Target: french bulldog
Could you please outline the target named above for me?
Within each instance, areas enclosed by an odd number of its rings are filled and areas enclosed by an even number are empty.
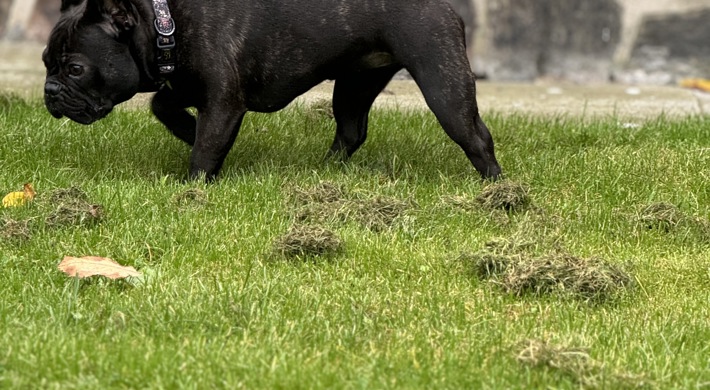
[[[168,0],[61,0],[61,18],[51,32],[43,57],[47,71],[44,93],[46,108],[56,118],[64,116],[83,124],[89,124],[106,116],[115,106],[141,92],[155,92],[151,106],[154,115],[178,138],[192,146],[189,171],[190,178],[205,176],[209,181],[217,175],[238,134],[243,117],[247,111],[272,112],[282,109],[297,97],[325,80],[334,80],[333,111],[336,124],[335,137],[328,155],[350,157],[366,141],[368,114],[375,99],[399,70],[406,69],[418,85],[428,105],[449,137],[458,144],[483,178],[496,179],[501,173],[490,132],[480,116],[477,104],[475,78],[467,58],[463,22],[445,0],[210,0],[190,1]],[[196,108],[197,116],[186,109]]]

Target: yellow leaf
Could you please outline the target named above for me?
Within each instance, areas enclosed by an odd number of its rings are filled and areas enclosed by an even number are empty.
[[[710,92],[710,80],[706,79],[684,79],[680,81],[680,86],[685,88],[689,88],[696,89],[707,92]]]
[[[33,187],[29,182],[24,185],[23,191],[18,191],[9,193],[2,199],[2,203],[3,207],[19,207],[33,200],[36,194]]]
[[[19,207],[25,204],[25,197],[23,192],[11,192],[4,197],[2,201],[2,205],[7,208],[12,207]]]
[[[58,266],[59,270],[72,277],[85,278],[93,276],[103,276],[112,279],[122,279],[130,277],[140,277],[143,275],[133,267],[129,266],[123,266],[111,259],[107,258],[93,256],[77,257],[65,256]]]

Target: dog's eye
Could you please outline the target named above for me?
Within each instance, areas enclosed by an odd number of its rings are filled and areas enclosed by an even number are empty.
[[[84,68],[80,65],[74,64],[70,64],[68,68],[69,72],[70,75],[75,76],[81,76],[84,72]]]

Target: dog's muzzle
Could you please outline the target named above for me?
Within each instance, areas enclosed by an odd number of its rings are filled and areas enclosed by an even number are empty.
[[[111,110],[109,105],[96,104],[87,96],[83,96],[76,93],[70,94],[70,89],[54,81],[46,81],[44,91],[45,104],[51,115],[58,119],[65,116],[74,121],[83,124],[90,124],[106,116]]]
[[[62,89],[61,85],[55,82],[48,81],[45,84],[44,90],[45,94],[45,103],[47,108],[51,115],[58,119],[62,118],[63,115],[58,109],[54,103],[58,100],[57,97],[61,93]]]

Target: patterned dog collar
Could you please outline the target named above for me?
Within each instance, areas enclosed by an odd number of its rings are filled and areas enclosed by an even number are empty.
[[[155,14],[154,26],[158,34],[157,41],[157,62],[159,74],[162,76],[169,75],[175,71],[176,59],[175,49],[176,45],[175,41],[174,34],[176,28],[175,23],[171,16],[167,0],[153,0],[152,2]]]

